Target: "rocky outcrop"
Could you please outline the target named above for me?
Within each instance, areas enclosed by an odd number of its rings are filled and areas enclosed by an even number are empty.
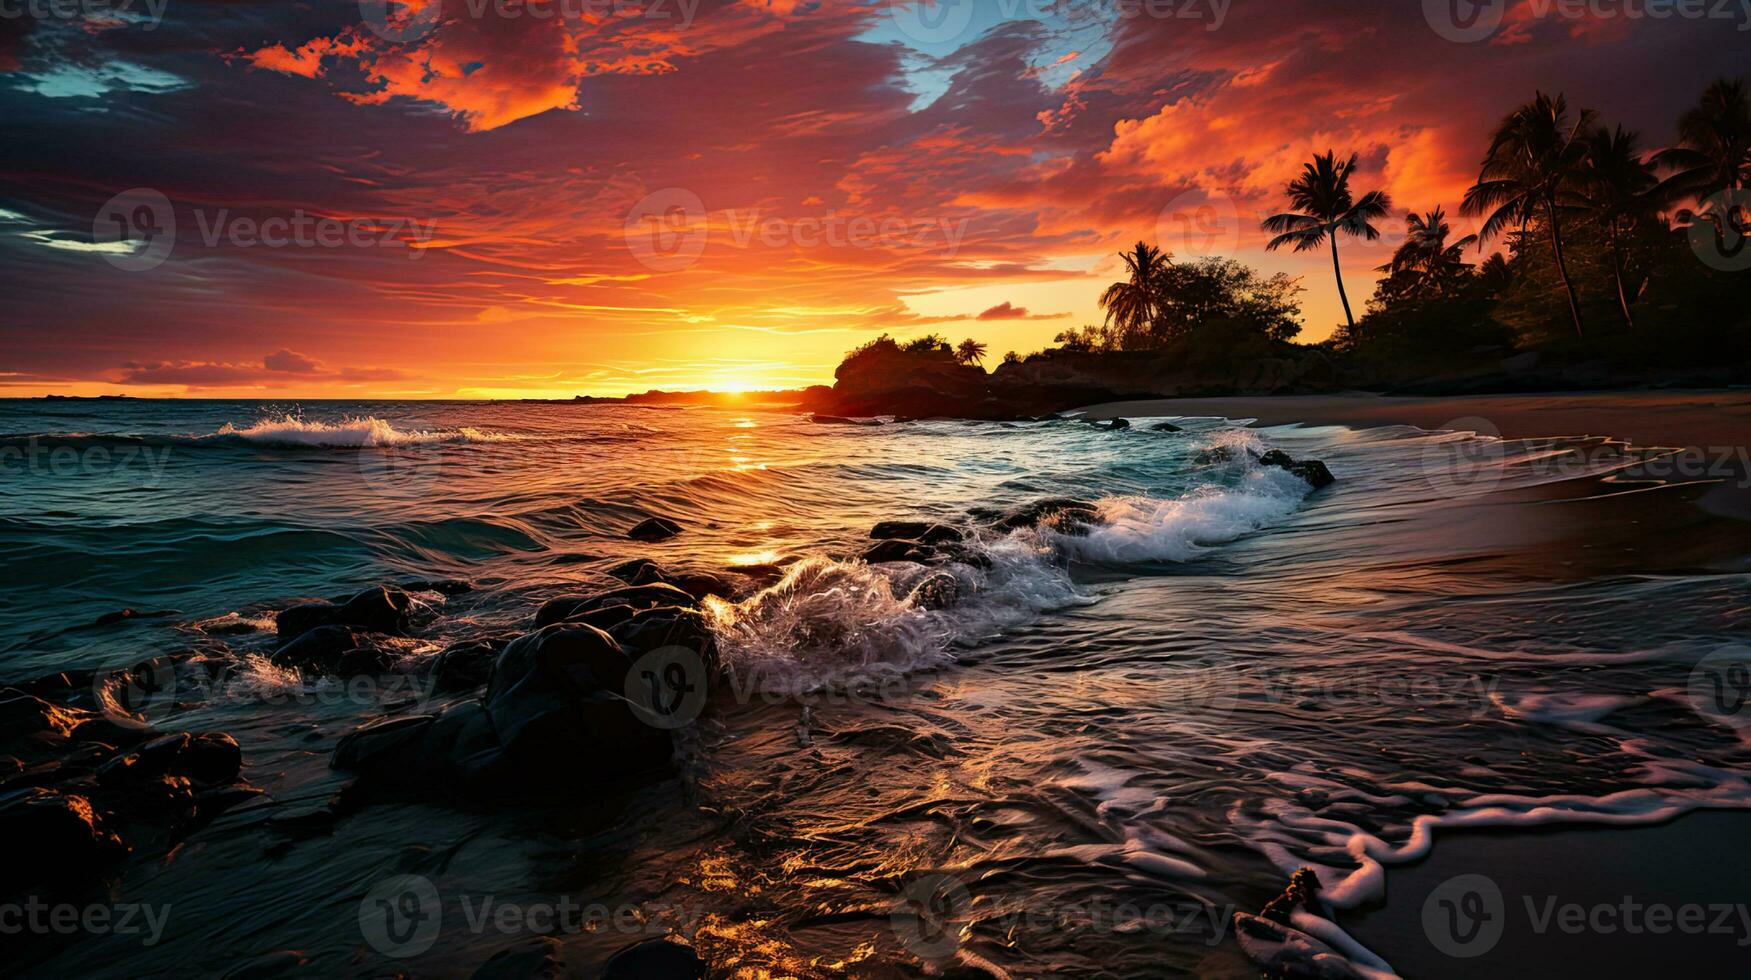
[[[984,420],[1029,420],[1085,405],[1130,399],[1225,394],[1266,394],[1329,390],[1335,382],[1334,369],[1321,351],[1285,344],[1266,345],[1254,356],[1239,354],[1189,361],[1185,352],[1169,350],[1102,352],[1055,349],[1001,364],[992,372],[957,362],[951,353],[942,349],[914,351],[880,340],[848,356],[836,372],[836,384],[828,391],[811,395],[804,404],[815,412],[815,421],[869,424],[870,416],[894,416],[896,420],[944,417]]]
[[[1334,483],[1336,478],[1332,475],[1326,464],[1318,460],[1305,460],[1297,461],[1281,450],[1270,450],[1256,457],[1258,464],[1283,469],[1299,477],[1316,490]]]
[[[25,685],[61,700],[51,701],[18,688],[0,690],[0,726],[9,755],[0,766],[0,899],[24,894],[71,895],[84,890],[131,852],[166,848],[215,815],[260,791],[239,781],[243,759],[239,743],[224,733],[159,732],[137,717],[122,714],[115,698],[100,698],[113,715],[72,704],[108,686],[109,678],[84,674],[78,687],[59,673]]]
[[[363,590],[341,603],[329,602],[316,602],[300,604],[281,611],[276,617],[276,629],[282,642],[290,641],[311,630],[325,626],[338,626],[391,635],[405,635],[409,630],[413,600],[407,593],[397,589],[379,586]]]
[[[348,677],[385,673],[393,667],[395,656],[371,634],[341,625],[321,625],[301,633],[270,656],[270,663],[310,674]]]
[[[665,770],[674,753],[672,733],[702,711],[720,672],[715,638],[703,613],[684,591],[657,582],[548,601],[537,614],[537,629],[508,642],[493,658],[481,697],[434,712],[393,717],[360,728],[340,740],[331,764],[359,774],[360,785],[370,790],[467,799],[536,798],[597,793],[621,780]],[[464,658],[463,677],[477,672],[482,651],[457,646],[443,656]]]
[[[723,575],[695,569],[672,569],[649,559],[640,558],[624,562],[606,570],[608,575],[632,585],[666,584],[678,588],[696,600],[702,600],[708,595],[733,596],[736,591],[734,583]]]
[[[549,600],[538,609],[534,621],[535,628],[540,628],[562,622],[578,622],[605,628],[629,618],[637,611],[660,606],[691,606],[696,601],[690,595],[676,586],[660,582],[632,585],[586,596],[567,596]]]

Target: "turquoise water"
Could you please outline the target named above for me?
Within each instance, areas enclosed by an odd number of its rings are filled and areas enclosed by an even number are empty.
[[[479,925],[478,904],[597,903],[639,924],[556,931],[568,967],[584,972],[644,933],[679,930],[724,971],[912,976],[954,965],[998,975],[1248,975],[1226,916],[1262,905],[1296,866],[1319,868],[1334,910],[1386,900],[1380,868],[1418,856],[1442,826],[1652,820],[1695,807],[1744,807],[1751,761],[1735,728],[1698,710],[1688,693],[1698,665],[1744,632],[1746,577],[1599,553],[1570,534],[1615,489],[1597,481],[1637,455],[1594,442],[1510,443],[1403,428],[1254,428],[1226,419],[1174,419],[1183,432],[1103,431],[1077,422],[827,426],[783,412],[529,404],[0,401],[0,681],[72,667],[119,667],[181,648],[236,662],[246,685],[191,693],[154,720],[162,728],[230,731],[244,745],[246,777],[269,794],[201,831],[171,859],[136,854],[114,894],[171,908],[162,943],[96,936],[44,952],[43,970],[220,971],[253,956],[294,948],[325,973],[461,975],[543,929]],[[651,786],[601,788],[584,802],[457,808],[389,802],[343,818],[328,835],[289,837],[276,821],[317,810],[347,778],[326,765],[335,740],[365,720],[447,702],[417,683],[423,663],[451,641],[521,633],[544,598],[610,586],[604,569],[635,556],[724,575],[734,587],[712,609],[734,683],[684,737],[676,777]],[[420,629],[401,648],[408,687],[359,692],[265,667],[276,610],[375,583],[468,582],[470,591],[418,589]],[[904,601],[923,568],[855,561],[877,520],[927,518],[972,528],[974,508],[1005,511],[1049,495],[1096,501],[1105,520],[1088,535],[980,533],[958,605],[930,612]],[[387,877],[424,876],[441,895],[443,926],[428,949],[398,960],[361,934],[360,901]],[[923,883],[949,895],[947,928],[922,939],[892,909]],[[1340,482],[1322,491],[1250,460],[1247,448],[1326,460]],[[683,534],[652,545],[627,540],[625,530],[651,514],[680,521]],[[1344,947],[1361,969],[1389,970],[1392,951]],[[94,628],[97,617],[124,607],[160,615]],[[1159,912],[1128,919],[1103,902]],[[1547,465],[1586,449],[1584,465]]]

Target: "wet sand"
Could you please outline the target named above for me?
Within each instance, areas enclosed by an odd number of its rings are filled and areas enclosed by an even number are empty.
[[[1699,810],[1658,826],[1637,828],[1558,827],[1510,832],[1454,831],[1441,835],[1427,860],[1389,870],[1386,906],[1339,916],[1346,930],[1383,957],[1405,978],[1487,976],[1499,979],[1572,977],[1723,976],[1742,975],[1750,943],[1751,857],[1742,844],[1751,833],[1751,812]],[[1485,898],[1471,902],[1502,928],[1485,927],[1466,937],[1477,921],[1460,909],[1468,890]]]
[[[1658,826],[1609,828],[1576,826],[1439,832],[1430,856],[1412,864],[1387,867],[1387,902],[1340,914],[1343,927],[1407,977],[1647,976],[1674,970],[1687,976],[1740,973],[1751,944],[1751,861],[1742,844],[1751,833],[1751,811],[1695,811]],[[1751,478],[1751,390],[1418,397],[1343,395],[1171,399],[1110,403],[1086,409],[1086,417],[1219,416],[1271,425],[1413,426],[1500,434],[1504,439],[1604,436],[1640,447],[1690,447],[1706,472],[1630,474],[1625,482],[1576,479],[1464,501],[1419,523],[1419,534],[1445,534],[1458,552],[1475,552],[1500,570],[1542,581],[1615,575],[1745,572],[1751,563]],[[1479,931],[1469,943],[1454,944],[1453,928],[1475,925],[1456,906],[1472,888],[1454,878],[1481,875],[1500,893],[1482,907],[1503,926],[1498,937]],[[1657,906],[1702,919],[1691,931],[1646,915],[1645,906]],[[1568,925],[1546,913],[1570,906]]]

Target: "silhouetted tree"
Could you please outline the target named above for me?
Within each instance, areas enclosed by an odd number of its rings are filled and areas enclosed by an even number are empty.
[[[1576,179],[1577,195],[1591,218],[1604,227],[1611,256],[1611,269],[1621,315],[1627,328],[1634,329],[1635,323],[1625,285],[1624,234],[1652,216],[1658,209],[1653,192],[1660,180],[1637,146],[1637,135],[1618,126],[1613,130],[1601,128],[1590,135],[1586,155]]]
[[[1571,123],[1565,98],[1538,92],[1533,101],[1516,109],[1497,126],[1476,183],[1465,194],[1460,212],[1469,215],[1488,214],[1479,236],[1480,245],[1513,226],[1524,227],[1537,212],[1544,217],[1559,278],[1564,289],[1577,337],[1585,337],[1581,313],[1564,254],[1559,211],[1571,182],[1584,161],[1588,146],[1585,138],[1594,114],[1583,109]]]
[[[1305,165],[1302,174],[1287,185],[1286,194],[1294,210],[1269,217],[1263,223],[1264,229],[1275,234],[1266,247],[1269,252],[1291,243],[1296,251],[1307,251],[1324,244],[1329,236],[1335,279],[1348,324],[1353,329],[1355,322],[1343,283],[1337,248],[1337,234],[1343,233],[1373,241],[1379,234],[1370,222],[1386,215],[1390,208],[1390,198],[1381,191],[1369,191],[1358,199],[1353,197],[1348,183],[1359,159],[1354,154],[1345,162],[1337,163],[1334,152],[1329,151]]]
[[[1452,231],[1442,207],[1438,206],[1425,215],[1407,213],[1407,238],[1395,251],[1390,261],[1376,270],[1388,273],[1393,292],[1420,297],[1437,295],[1449,289],[1471,266],[1463,260],[1464,249],[1477,242],[1477,236],[1469,235],[1450,243],[1448,238]]]
[[[1099,298],[1099,304],[1106,313],[1106,322],[1125,334],[1140,334],[1152,331],[1159,316],[1159,292],[1162,273],[1171,265],[1171,256],[1139,240],[1130,252],[1119,253],[1126,267],[1127,278],[1110,285]]]

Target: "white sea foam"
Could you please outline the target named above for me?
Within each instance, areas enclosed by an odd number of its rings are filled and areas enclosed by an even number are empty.
[[[451,430],[398,429],[391,423],[373,416],[349,417],[337,422],[313,421],[288,415],[275,418],[264,418],[241,429],[228,422],[208,438],[229,438],[262,445],[293,447],[358,448],[387,448],[449,443],[470,443],[516,441],[519,437],[468,427]]]
[[[1104,523],[1091,529],[1086,536],[1061,538],[1064,551],[1085,560],[1124,563],[1152,561],[1186,561],[1285,518],[1294,512],[1309,489],[1307,484],[1294,475],[1275,469],[1253,469],[1237,489],[1205,488],[1179,499],[1165,500],[1142,497],[1109,498],[1100,502]]]
[[[1073,582],[1067,566],[1070,560],[1122,563],[1186,561],[1289,516],[1309,490],[1305,481],[1279,470],[1253,467],[1243,459],[1238,465],[1249,467],[1237,488],[1204,488],[1180,498],[1110,497],[1095,501],[1103,521],[1081,535],[1044,527],[1021,529],[998,536],[976,531],[967,543],[982,561],[944,566],[958,581],[960,600],[942,610],[919,609],[907,601],[911,588],[934,570],[911,563],[869,564],[816,557],[796,563],[779,583],[739,603],[720,602],[712,606],[727,664],[742,685],[761,690],[801,691],[886,671],[901,673],[950,664],[956,645],[972,645],[1036,618],[1043,612],[1095,600]]]

